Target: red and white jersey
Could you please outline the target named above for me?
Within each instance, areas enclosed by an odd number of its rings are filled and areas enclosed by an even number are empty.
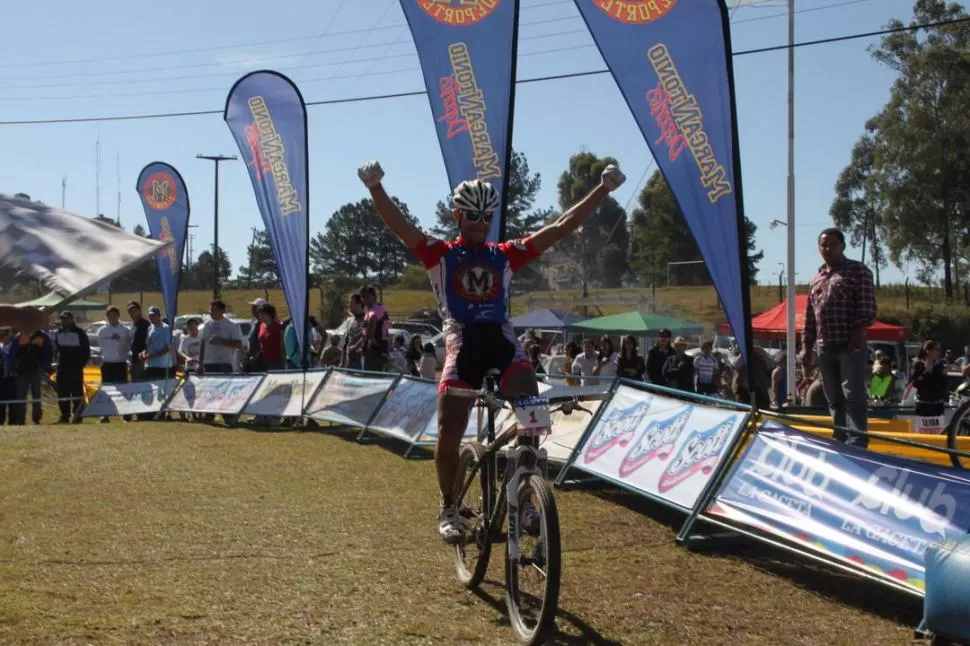
[[[440,314],[445,323],[452,321],[462,324],[507,322],[509,288],[514,273],[539,256],[531,237],[520,240],[491,243],[475,248],[465,245],[461,238],[451,242],[428,238],[424,238],[413,251],[426,267],[437,300]]]

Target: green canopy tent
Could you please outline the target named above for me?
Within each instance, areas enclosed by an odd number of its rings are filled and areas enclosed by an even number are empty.
[[[578,333],[616,336],[621,335],[632,335],[638,337],[656,337],[660,329],[669,329],[674,336],[698,336],[704,333],[703,326],[688,321],[684,321],[660,315],[650,314],[636,311],[600,317],[586,320],[569,326],[571,332]]]
[[[47,308],[54,307],[63,302],[65,297],[53,291],[42,297],[29,301],[17,303],[17,306],[31,306],[39,308]],[[71,301],[67,306],[59,309],[65,309],[73,311],[94,311],[98,310],[103,311],[107,307],[104,303],[100,303],[84,300]]]

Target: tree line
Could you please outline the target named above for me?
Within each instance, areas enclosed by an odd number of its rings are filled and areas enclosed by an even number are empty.
[[[662,175],[657,171],[644,187],[631,217],[613,197],[607,197],[581,231],[564,241],[549,255],[518,273],[514,285],[519,290],[546,289],[541,270],[551,262],[561,265],[567,281],[578,288],[666,285],[668,262],[700,260],[699,250]],[[383,225],[370,198],[343,205],[331,216],[323,231],[311,237],[309,253],[311,273],[317,284],[346,277],[385,286],[401,283],[406,288],[428,288],[427,279],[416,258]],[[540,174],[531,170],[525,153],[514,150],[510,170],[506,238],[520,238],[550,222],[588,193],[597,183],[605,166],[618,160],[585,152],[574,154],[557,181],[558,207],[536,205],[543,181]],[[276,281],[276,268],[267,237],[261,231],[247,250],[247,262],[241,266],[236,282],[248,287]],[[450,192],[436,204],[434,224],[428,233],[447,240],[456,238],[459,232],[451,208]],[[763,255],[755,249],[755,225],[747,219],[749,263],[752,283],[756,282],[757,266]],[[706,268],[701,264],[687,274],[679,273],[677,283],[710,284]],[[393,197],[407,218],[417,223],[406,204]]]
[[[876,61],[896,74],[887,103],[866,125],[837,181],[830,214],[835,224],[846,231],[854,244],[861,245],[863,257],[872,268],[878,285],[880,271],[891,263],[901,269],[906,262],[915,264],[917,279],[927,285],[942,286],[948,302],[970,285],[970,135],[970,119],[966,107],[970,102],[970,23],[962,5],[941,0],[916,0],[909,25],[895,19],[886,26],[891,29],[912,28],[886,35],[870,52]]]
[[[625,208],[612,197],[607,197],[583,228],[539,260],[516,274],[515,289],[524,291],[546,289],[542,268],[555,262],[565,283],[577,288],[665,285],[667,263],[700,259],[699,251],[662,176],[657,172],[640,192],[638,204],[629,218]],[[417,260],[381,222],[370,198],[342,205],[309,241],[311,284],[322,287],[370,282],[382,287],[396,285],[413,289],[429,289],[428,279]],[[558,205],[537,206],[537,198],[544,182],[540,174],[531,170],[526,154],[514,150],[510,170],[506,232],[508,239],[520,238],[554,220],[596,186],[605,166],[618,160],[585,152],[574,154],[557,181]],[[279,286],[278,270],[266,230],[255,230],[243,262],[235,270],[223,248],[217,251],[220,284],[228,288],[262,288]],[[184,262],[180,287],[187,290],[212,288],[215,263],[211,248]],[[159,290],[155,260],[149,260],[113,282],[112,291]],[[457,224],[452,214],[450,192],[437,203],[431,235],[453,240],[458,235]],[[710,284],[704,265],[678,276],[678,283]],[[749,223],[748,245],[754,283],[761,254],[754,252],[754,225]],[[417,224],[406,203],[393,198],[407,218]],[[145,226],[138,224],[132,232],[147,237]],[[102,220],[117,227],[116,222],[102,216]],[[0,274],[0,287],[4,287],[4,276]]]

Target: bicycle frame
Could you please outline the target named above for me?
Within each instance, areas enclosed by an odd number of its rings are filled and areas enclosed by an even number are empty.
[[[485,518],[485,541],[491,543],[498,542],[502,525],[502,499],[506,504],[505,513],[508,519],[508,534],[510,558],[516,566],[520,558],[518,551],[519,523],[518,494],[519,484],[523,478],[532,475],[546,476],[541,467],[546,464],[547,452],[540,447],[538,438],[517,436],[512,439],[513,444],[506,454],[506,463],[501,484],[496,496],[496,478],[498,471],[498,452],[506,443],[496,443],[495,429],[496,413],[505,403],[498,396],[494,377],[487,375],[480,403],[486,407],[485,441],[481,442],[486,450],[480,461],[485,463],[482,469],[483,511]],[[472,468],[472,474],[463,484],[458,500],[463,499],[472,483],[478,464]]]

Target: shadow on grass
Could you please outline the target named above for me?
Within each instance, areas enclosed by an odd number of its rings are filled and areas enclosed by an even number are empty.
[[[556,618],[556,632],[544,643],[552,645],[575,646],[593,644],[605,646],[620,646],[621,642],[607,639],[577,616],[560,607],[557,611]],[[501,617],[497,624],[511,629],[511,624],[507,615],[507,609],[504,594],[504,584],[487,579],[483,584],[499,592],[499,597],[494,596],[481,587],[470,590],[474,595],[491,606]],[[564,622],[573,628],[579,635],[564,634],[559,628]]]
[[[430,447],[413,447],[407,442],[401,439],[369,432],[359,439],[361,429],[344,425],[332,424],[325,422],[318,422],[316,426],[305,425],[293,427],[282,427],[274,428],[251,425],[243,425],[239,427],[258,433],[283,433],[287,432],[314,433],[341,439],[349,443],[378,446],[400,456],[405,456],[410,459],[429,459],[433,457]]]
[[[770,546],[751,541],[737,542],[731,549],[696,554],[703,558],[731,558],[748,564],[763,572],[786,579],[798,586],[820,596],[896,623],[914,626],[922,619],[922,603],[917,597],[838,570],[804,557]]]
[[[798,586],[830,600],[894,622],[915,626],[921,621],[922,604],[916,597],[836,569],[799,555],[737,535],[738,540],[725,540],[705,547],[703,551],[691,550],[700,558],[728,558],[743,562],[763,572],[786,579]],[[674,534],[678,533],[687,517],[685,513],[624,490],[607,485],[600,489],[586,491],[591,495],[604,501],[622,506],[670,528]],[[721,528],[698,523],[698,533],[728,531]]]
[[[686,519],[686,513],[625,490],[607,485],[600,489],[593,490],[587,488],[587,493],[605,502],[618,505],[636,513],[648,517],[652,520],[669,528],[675,532],[679,531]]]

